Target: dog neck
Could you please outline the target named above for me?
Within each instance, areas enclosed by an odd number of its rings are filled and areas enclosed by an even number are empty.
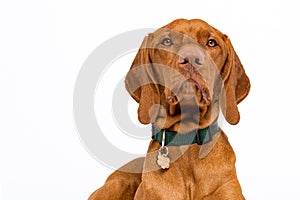
[[[220,111],[219,106],[219,102],[215,101],[209,106],[199,108],[194,106],[194,109],[186,110],[186,112],[179,112],[175,114],[171,115],[163,108],[165,107],[161,105],[157,116],[153,121],[153,125],[159,129],[177,133],[184,134],[192,132],[199,129],[205,129],[212,125],[218,118]],[[198,110],[198,113],[192,110]]]

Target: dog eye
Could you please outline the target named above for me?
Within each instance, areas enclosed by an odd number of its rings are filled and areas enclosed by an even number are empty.
[[[212,47],[214,47],[218,45],[216,41],[214,39],[210,39],[209,41],[208,39],[207,46]]]
[[[166,46],[171,46],[173,44],[171,39],[169,38],[164,38],[161,43]]]

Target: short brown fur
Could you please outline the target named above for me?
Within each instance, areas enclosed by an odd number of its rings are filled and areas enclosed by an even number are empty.
[[[216,121],[221,110],[227,121],[233,125],[239,123],[240,117],[237,105],[248,95],[250,88],[250,82],[238,57],[228,37],[202,20],[196,19],[190,20],[178,19],[150,34],[145,39],[134,60],[125,80],[127,90],[139,104],[138,115],[140,122],[144,124],[152,123],[158,128],[185,134],[193,130],[206,128]],[[169,147],[171,162],[170,168],[166,170],[160,169],[156,162],[157,152],[161,145],[155,140],[151,140],[146,158],[142,158],[132,161],[110,175],[105,184],[90,196],[88,200],[119,199],[127,200],[131,199],[140,200],[158,200],[217,199],[244,199],[240,185],[237,178],[235,166],[235,154],[224,133],[221,129],[208,144],[201,145],[195,144]],[[186,64],[182,62],[182,56],[192,48],[197,51],[203,61],[198,68],[193,64]],[[194,100],[186,100],[192,89],[180,91],[175,90],[180,87],[180,77],[192,80],[195,95]],[[165,34],[175,40],[173,46],[162,46],[161,41]],[[211,47],[207,45],[210,39],[216,41],[218,45]],[[145,66],[137,74],[133,72],[140,66]],[[199,112],[191,113],[190,109],[199,108]],[[142,84],[147,80],[149,84]]]

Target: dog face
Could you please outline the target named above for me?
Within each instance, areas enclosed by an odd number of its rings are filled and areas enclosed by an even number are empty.
[[[145,37],[142,45],[133,62],[132,66],[127,75],[125,81],[127,89],[131,95],[139,104],[138,116],[141,123],[146,124],[152,122],[159,128],[166,129],[183,133],[199,128],[203,128],[208,126],[215,121],[219,114],[219,108],[221,108],[226,119],[229,123],[234,124],[238,123],[239,119],[239,115],[237,104],[247,96],[250,88],[250,82],[232,46],[228,37],[202,20],[188,20],[180,19],[172,22]]]

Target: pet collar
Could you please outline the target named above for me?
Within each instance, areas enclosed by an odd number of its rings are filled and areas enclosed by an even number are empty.
[[[177,146],[193,144],[197,143],[198,145],[202,145],[207,143],[211,141],[213,136],[219,131],[219,127],[217,121],[213,123],[213,124],[206,128],[202,129],[195,130],[185,134],[181,134],[177,132],[169,131],[165,131],[165,145],[173,146]],[[152,139],[153,139],[157,141],[161,144],[162,144],[164,130],[161,130],[156,127],[152,123]]]

